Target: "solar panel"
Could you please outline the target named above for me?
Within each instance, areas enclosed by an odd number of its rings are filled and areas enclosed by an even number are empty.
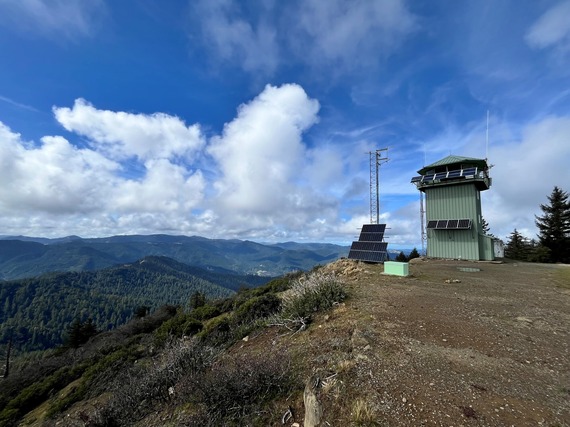
[[[359,240],[352,243],[348,258],[368,262],[384,262],[387,258],[387,242],[383,242],[384,232],[386,228],[386,224],[364,224],[360,232]]]
[[[449,220],[447,226],[448,229],[456,229],[458,226],[458,220],[454,219],[456,220]]]
[[[421,181],[423,177],[421,176],[416,176],[411,179],[411,183],[416,183]]]
[[[443,179],[447,177],[447,172],[438,172],[440,173],[436,173],[434,177],[434,180],[439,180]]]
[[[384,262],[387,258],[387,252],[382,252],[360,251],[355,251],[351,250],[349,254],[348,258],[368,262],[373,262],[380,263]]]
[[[359,241],[355,241],[357,242],[352,242],[351,249],[351,250],[368,251],[386,251],[387,249],[387,242],[375,242]]]
[[[429,220],[427,223],[427,229],[444,230],[451,230],[470,229],[472,224],[472,219],[453,219],[451,220]]]
[[[453,178],[457,178],[461,176],[461,170],[455,170],[448,172],[447,178],[449,179]]]
[[[457,228],[460,229],[470,229],[471,227],[471,220],[469,219],[460,219],[459,221],[458,219],[458,224]]]
[[[448,220],[438,220],[437,222],[436,229],[447,229],[447,226]]]
[[[386,224],[366,224],[362,226],[361,233],[381,233],[383,234],[385,230],[386,228]],[[383,235],[377,240],[381,241],[383,239]]]
[[[424,175],[422,182],[430,182],[434,180],[435,176],[435,174],[430,174],[428,175]]]
[[[469,167],[471,168],[467,168],[463,169],[462,174],[464,176],[469,176],[473,175],[473,177],[476,173],[477,169],[476,167]]]

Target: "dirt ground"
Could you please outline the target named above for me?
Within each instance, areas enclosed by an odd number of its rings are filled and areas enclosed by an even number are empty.
[[[355,425],[404,426],[536,426],[562,427],[570,425],[570,266],[518,263],[492,263],[419,259],[410,264],[410,277],[384,276],[382,265],[366,264],[343,260],[326,267],[342,276],[348,284],[350,298],[328,314],[319,316],[307,331],[292,336],[274,335],[270,344],[277,351],[290,351],[308,376],[311,372],[320,378],[317,394],[324,410],[320,426]],[[302,425],[303,401],[299,398],[292,405],[296,416],[294,420]]]

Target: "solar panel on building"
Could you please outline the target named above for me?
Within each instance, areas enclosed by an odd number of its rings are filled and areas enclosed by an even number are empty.
[[[437,220],[429,220],[427,224],[427,229],[435,229],[437,225]]]

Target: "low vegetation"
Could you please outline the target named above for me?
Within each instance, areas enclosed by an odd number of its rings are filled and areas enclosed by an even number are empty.
[[[333,275],[315,271],[309,274],[295,273],[276,279],[261,287],[241,290],[233,297],[213,300],[202,294],[192,294],[189,306],[167,307],[147,315],[143,315],[117,330],[93,336],[83,344],[85,324],[78,322],[73,329],[78,332],[77,343],[36,361],[35,368],[46,373],[25,380],[26,374],[21,363],[14,363],[11,375],[3,384],[11,384],[0,392],[0,426],[14,426],[27,412],[48,401],[47,409],[42,416],[55,420],[72,409],[82,422],[94,426],[130,425],[151,416],[157,407],[168,408],[176,424],[213,426],[224,425],[267,425],[275,416],[271,408],[272,402],[302,390],[302,380],[296,376],[291,356],[286,353],[263,353],[244,356],[228,354],[227,350],[239,340],[268,326],[276,324],[275,319],[301,319],[306,328],[315,312],[326,310],[345,299],[346,292],[341,281]],[[91,399],[99,399],[96,411],[78,409]],[[72,381],[74,387],[66,389]]]

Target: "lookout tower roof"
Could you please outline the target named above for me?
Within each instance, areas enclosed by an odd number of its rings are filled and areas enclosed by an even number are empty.
[[[417,171],[420,175],[424,175],[428,172],[437,168],[447,167],[449,170],[456,169],[460,169],[469,166],[476,167],[480,170],[488,170],[488,165],[486,159],[482,159],[460,156],[450,155],[429,165],[425,166],[421,169]]]

